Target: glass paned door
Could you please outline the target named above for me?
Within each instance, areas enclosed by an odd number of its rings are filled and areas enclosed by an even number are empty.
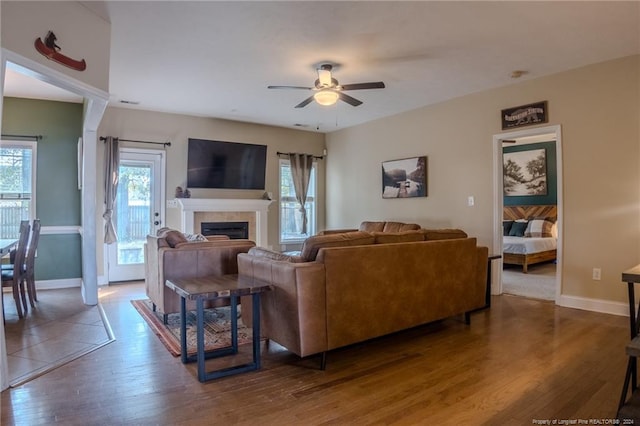
[[[161,194],[162,172],[162,154],[155,151],[149,153],[140,151],[130,152],[123,149],[120,154],[119,180],[114,213],[114,220],[119,241],[108,246],[108,278],[110,282],[144,279],[144,246],[147,234],[154,234],[161,225],[163,221]]]

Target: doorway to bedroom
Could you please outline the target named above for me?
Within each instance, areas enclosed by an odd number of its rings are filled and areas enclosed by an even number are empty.
[[[509,294],[537,299],[557,301],[561,293],[561,284],[562,174],[560,126],[543,127],[494,135],[494,247],[497,253],[501,253],[500,267],[496,267],[492,285],[492,294]]]

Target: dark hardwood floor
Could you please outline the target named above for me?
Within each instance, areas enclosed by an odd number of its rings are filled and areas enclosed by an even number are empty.
[[[305,425],[332,424],[529,425],[538,420],[571,420],[612,419],[615,415],[626,365],[624,348],[628,338],[628,318],[557,307],[553,303],[511,296],[493,297],[491,309],[472,314],[470,327],[460,319],[450,319],[330,352],[326,372],[318,369],[318,358],[300,359],[273,343],[263,349],[263,369],[204,384],[198,383],[194,365],[184,365],[167,351],[128,301],[145,296],[142,285],[112,286],[101,292],[101,301],[117,340],[102,348],[23,385],[1,393],[1,425],[191,425],[216,424]],[[241,356],[250,356],[250,345],[245,346]]]

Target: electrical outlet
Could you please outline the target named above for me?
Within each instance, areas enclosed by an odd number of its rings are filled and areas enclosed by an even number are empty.
[[[174,199],[172,200],[167,200],[167,207],[170,208],[178,208],[178,201]]]
[[[599,268],[593,268],[592,275],[592,279],[595,280],[601,280],[601,269]]]

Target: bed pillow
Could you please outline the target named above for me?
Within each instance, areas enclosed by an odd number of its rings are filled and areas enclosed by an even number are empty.
[[[514,221],[510,220],[504,220],[502,224],[503,226],[503,236],[508,236]]]
[[[544,238],[553,237],[553,233],[552,231],[554,223],[550,220],[546,219],[534,219],[529,222],[524,234],[525,237],[542,237]]]
[[[517,221],[513,223],[509,232],[509,236],[523,237],[525,236],[525,232],[528,226],[528,222],[523,222]]]

